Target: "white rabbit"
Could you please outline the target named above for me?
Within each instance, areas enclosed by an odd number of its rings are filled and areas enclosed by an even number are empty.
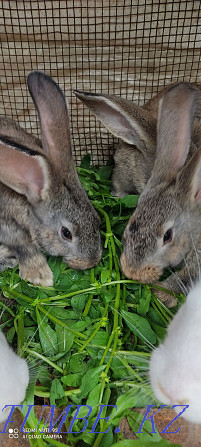
[[[9,345],[5,337],[1,331],[0,334],[0,397],[0,422],[5,421],[8,417],[12,407],[4,408],[7,405],[19,405],[23,401],[25,397],[26,391],[29,381],[29,372],[28,367],[26,361],[18,356]]]
[[[150,379],[152,388],[158,400],[168,405],[190,405],[181,416],[193,423],[201,424],[201,280],[200,280],[191,290],[188,295],[184,304],[180,308],[169,325],[166,338],[152,353],[150,363]],[[178,407],[174,409],[178,414],[183,408]]]

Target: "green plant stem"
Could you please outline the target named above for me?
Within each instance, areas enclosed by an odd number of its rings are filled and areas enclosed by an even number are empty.
[[[48,391],[43,391],[39,390],[36,388],[35,387],[34,394],[34,395],[40,397],[49,398],[50,396],[50,392]],[[65,391],[64,390],[64,394],[66,397],[74,395],[80,394],[80,389],[74,389]]]
[[[147,357],[147,360],[149,360],[151,354],[146,352],[133,351],[129,351],[119,350],[118,353],[119,356],[123,355],[124,356],[134,356],[143,358]]]
[[[131,375],[136,377],[139,382],[143,382],[142,376],[141,378],[139,375],[140,374],[137,374],[135,370],[130,366],[125,358],[120,358],[121,361],[125,367]]]
[[[5,296],[8,298],[14,299],[19,298],[28,303],[33,303],[33,299],[22,294],[18,292],[12,288],[5,286],[2,287],[2,292],[4,293],[6,292]]]
[[[81,338],[86,339],[86,336],[83,334],[75,330],[69,326],[64,323],[64,322],[60,320],[56,317],[51,314],[51,312],[47,312],[41,305],[37,305],[38,309],[39,310],[44,314],[52,321],[59,324],[63,327],[67,329],[68,331]]]
[[[166,320],[169,321],[173,318],[174,314],[160,301],[159,300],[157,297],[153,296],[153,300],[157,307],[160,311],[163,316],[165,316]]]
[[[28,348],[24,348],[24,351],[31,355],[40,359],[44,361],[54,368],[62,374],[63,374],[63,372],[62,368],[61,368],[49,359],[44,356],[43,355],[38,353],[35,351]]]
[[[12,317],[14,318],[15,316],[14,312],[7,306],[2,302],[0,300],[0,307],[4,308],[7,312],[9,312]]]
[[[164,312],[161,312],[159,308],[155,302],[153,302],[152,305],[155,310],[159,315],[162,321],[166,324],[170,321],[170,317],[166,315],[164,317]]]
[[[92,302],[94,294],[92,293],[90,293],[89,298],[87,301],[85,308],[83,312],[83,316],[87,316]],[[91,283],[92,285],[95,281],[94,268],[92,268],[91,271]]]
[[[104,372],[104,376],[102,380],[101,389],[100,393],[99,404],[101,403],[103,396],[105,385],[108,380],[107,376],[114,356],[118,345],[118,335],[119,329],[118,324],[119,314],[120,292],[120,274],[118,260],[117,258],[115,244],[113,239],[111,227],[109,218],[107,214],[104,210],[100,209],[98,210],[104,215],[106,223],[107,234],[111,235],[110,236],[111,250],[111,254],[113,257],[117,281],[116,284],[116,293],[114,307],[114,317],[112,333],[109,340],[105,351],[100,363],[102,365],[113,341],[113,345],[108,363]],[[100,433],[94,443],[94,447],[98,447],[100,443],[104,433]]]
[[[82,346],[79,350],[79,353],[81,353],[91,341],[102,326],[103,322],[103,320],[102,322],[103,318],[107,315],[108,307],[108,306],[107,304],[104,310],[100,320],[95,329],[92,333],[91,335]]]
[[[18,355],[22,356],[23,348],[25,342],[24,331],[24,312],[17,316],[18,323],[17,334],[17,349]]]

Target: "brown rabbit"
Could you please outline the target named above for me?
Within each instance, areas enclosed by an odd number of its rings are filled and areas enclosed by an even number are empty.
[[[131,217],[123,235],[123,252],[121,256],[121,263],[123,271],[128,278],[148,283],[155,283],[162,274],[164,268],[180,266],[180,271],[173,273],[161,283],[161,286],[179,294],[184,288],[188,289],[192,282],[196,281],[200,274],[201,248],[201,151],[201,121],[195,117],[200,117],[200,100],[201,92],[197,86],[187,83],[180,83],[167,90],[160,102],[158,124],[156,158],[152,174],[138,202],[137,209]],[[163,291],[158,291],[156,295],[169,307],[176,305],[176,298]]]
[[[89,200],[79,181],[73,161],[72,154],[68,112],[65,99],[60,89],[50,77],[38,71],[30,72],[27,80],[29,89],[39,114],[42,137],[42,144],[14,123],[6,118],[0,118],[0,190],[1,194],[0,209],[0,269],[4,270],[8,265],[12,267],[19,263],[19,273],[22,278],[36,284],[50,287],[53,283],[53,275],[41,250],[53,256],[62,256],[65,262],[73,268],[82,269],[89,268],[97,264],[101,256],[101,245],[99,229],[99,218]]]

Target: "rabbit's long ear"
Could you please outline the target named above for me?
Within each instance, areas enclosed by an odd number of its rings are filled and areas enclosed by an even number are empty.
[[[53,165],[56,171],[65,176],[68,171],[72,161],[72,155],[70,131],[68,112],[65,97],[56,83],[47,75],[38,71],[33,71],[28,75],[27,82],[29,90],[39,114],[41,129],[43,146],[48,158]]]
[[[180,194],[183,198],[183,202],[186,203],[188,197],[192,203],[200,203],[201,199],[201,149],[199,149],[186,164],[178,176],[178,183]]]
[[[37,156],[33,150],[33,156],[28,153],[15,149],[11,146],[5,144],[0,140],[0,181],[4,184],[20,194],[25,195],[30,203],[34,204],[44,198],[48,189],[48,170],[46,161],[42,156],[38,155]]]
[[[196,109],[198,105],[200,96],[200,92],[191,85],[187,83],[180,83],[168,90],[164,95],[160,102],[159,109],[158,123],[157,142],[156,159],[153,173],[153,177],[159,173],[162,175],[173,177],[182,169],[186,161],[189,151],[191,139],[192,126],[195,117]]]
[[[74,93],[106,127],[112,134],[129,144],[137,146],[138,149],[142,150],[146,150],[146,148],[155,150],[156,144],[156,122],[147,111],[129,101],[114,95],[106,95],[87,92],[76,91]]]

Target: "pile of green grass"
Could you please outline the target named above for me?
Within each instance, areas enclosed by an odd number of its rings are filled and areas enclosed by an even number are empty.
[[[20,279],[17,269],[12,270],[8,269],[0,274],[0,287],[3,296],[10,299],[10,305],[4,298],[0,302],[2,312],[0,329],[5,332],[9,342],[17,345],[18,353],[29,360],[31,382],[28,389],[25,403],[32,404],[36,402],[43,405],[44,401],[63,409],[69,404],[73,406],[70,411],[71,420],[76,411],[76,405],[88,405],[93,409],[88,419],[88,425],[85,431],[81,432],[84,426],[83,420],[77,421],[73,426],[73,432],[66,435],[66,445],[82,447],[87,446],[101,447],[120,446],[134,446],[151,445],[157,442],[160,447],[170,445],[168,441],[162,440],[159,434],[150,434],[152,429],[150,420],[145,423],[142,434],[137,434],[138,440],[124,440],[124,434],[116,430],[122,418],[126,416],[132,431],[137,432],[142,418],[140,414],[130,409],[157,403],[151,390],[147,374],[150,352],[164,337],[167,324],[172,317],[172,312],[163,306],[153,294],[150,287],[125,278],[120,269],[119,259],[122,247],[121,238],[125,226],[137,203],[138,196],[128,196],[122,199],[110,196],[112,167],[108,165],[100,168],[91,168],[89,157],[85,156],[78,172],[83,185],[101,218],[101,232],[103,244],[103,253],[101,262],[94,268],[84,271],[75,271],[69,268],[58,258],[49,257],[49,264],[54,274],[54,287],[43,288],[33,286]],[[99,412],[99,405],[117,405],[117,409],[107,406],[100,417],[106,417],[111,414],[108,422],[102,419],[96,428],[96,432],[105,432],[110,425],[110,430],[106,433],[89,433]],[[31,446],[65,446],[60,441],[41,439],[29,440]],[[34,428],[38,422],[32,411],[26,426]],[[78,414],[80,418],[88,413],[87,407],[83,407]],[[66,432],[70,425],[70,418],[66,418]],[[39,430],[44,426],[40,421]],[[26,405],[22,415],[26,414]]]

